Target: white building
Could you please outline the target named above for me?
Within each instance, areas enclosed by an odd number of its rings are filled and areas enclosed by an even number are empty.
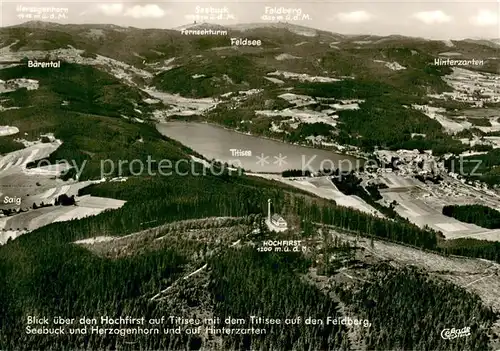
[[[277,214],[271,214],[271,199],[268,199],[268,215],[266,221],[265,221],[270,231],[279,232],[287,231],[288,227],[287,223],[283,217]]]

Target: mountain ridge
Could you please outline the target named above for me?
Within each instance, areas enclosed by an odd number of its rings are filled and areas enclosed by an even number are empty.
[[[242,31],[246,31],[254,29],[274,28],[289,29],[300,29],[314,31],[317,33],[326,33],[347,39],[358,38],[363,37],[401,39],[407,39],[433,41],[437,41],[450,40],[460,42],[488,42],[494,45],[500,45],[500,38],[495,38],[479,37],[456,39],[444,38],[439,39],[433,38],[418,37],[396,34],[380,35],[376,35],[364,33],[357,33],[349,34],[334,32],[326,29],[322,29],[285,22],[255,22],[241,23],[229,25],[223,25],[209,22],[195,23],[187,23],[183,25],[170,28],[142,28],[130,26],[122,26],[109,23],[93,23],[71,24],[64,24],[53,22],[35,20],[9,26],[0,26],[0,30],[7,28],[47,28],[54,27],[58,28],[65,27],[111,29],[150,30],[179,31],[183,29],[203,27],[212,28],[223,29],[223,28]]]

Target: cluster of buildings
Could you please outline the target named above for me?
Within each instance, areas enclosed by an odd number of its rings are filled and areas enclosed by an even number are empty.
[[[454,67],[452,74],[443,78],[446,83],[455,89],[453,92],[445,92],[441,94],[430,95],[430,97],[439,98],[447,98],[458,101],[475,103],[478,107],[482,107],[483,103],[500,103],[500,75],[483,72],[477,72],[461,68]]]
[[[400,175],[414,176],[418,175],[425,176],[431,176],[441,174],[446,171],[444,166],[444,162],[436,160],[431,151],[420,152],[420,151],[416,149],[414,150],[400,150],[396,151],[382,150],[376,150],[374,154],[378,160],[377,165],[374,164],[372,168],[376,168],[378,173],[388,172],[392,172],[397,169]],[[366,165],[370,166],[370,162]]]

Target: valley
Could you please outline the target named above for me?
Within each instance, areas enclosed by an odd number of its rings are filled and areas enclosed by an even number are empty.
[[[353,350],[390,349],[497,350],[499,333],[498,268],[500,261],[499,125],[500,83],[498,43],[478,40],[432,40],[406,36],[346,35],[289,23],[219,25],[195,23],[172,29],[144,29],[114,25],[62,24],[33,21],[0,29],[0,349],[78,349],[271,349],[282,350],[325,349]],[[73,322],[66,327],[78,327],[79,318],[143,320],[145,330],[163,330],[158,334],[119,335],[103,332],[58,335],[26,333],[28,316],[52,321],[56,315]],[[470,333],[454,340],[442,336],[452,327]],[[102,330],[127,329],[103,322],[90,326]],[[452,64],[453,60],[471,61],[474,65]],[[201,324],[203,332],[191,333]]]

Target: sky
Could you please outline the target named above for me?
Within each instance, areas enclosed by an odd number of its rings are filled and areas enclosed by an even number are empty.
[[[500,38],[500,0],[491,0],[483,2],[473,1],[440,0],[428,1],[405,0],[392,2],[375,0],[369,1],[345,1],[331,0],[272,2],[261,0],[247,1],[209,2],[192,0],[155,2],[143,1],[126,1],[104,2],[93,0],[82,2],[67,0],[63,2],[8,0],[0,0],[0,26],[7,26],[21,23],[31,20],[44,20],[59,23],[87,23],[111,24],[141,28],[173,28],[191,23],[195,20],[223,25],[228,24],[278,21],[276,12],[290,12],[282,15],[284,21],[301,25],[343,34],[400,35],[420,37],[433,39]],[[207,12],[217,13],[211,15]]]

